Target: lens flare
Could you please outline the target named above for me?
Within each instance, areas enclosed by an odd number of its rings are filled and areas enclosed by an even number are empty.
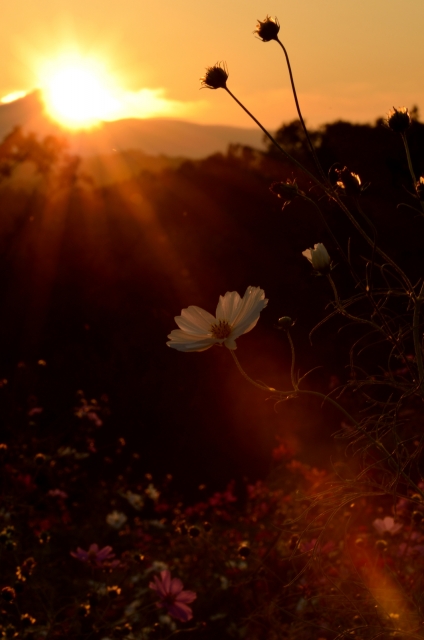
[[[50,64],[44,75],[43,88],[43,96],[48,115],[64,127],[74,129],[94,127],[104,120],[112,119],[119,110],[120,104],[114,84],[101,65],[91,60],[74,58],[66,60],[58,60]]]

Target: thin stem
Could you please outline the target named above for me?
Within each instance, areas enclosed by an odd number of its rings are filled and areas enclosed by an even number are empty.
[[[321,176],[326,184],[328,180],[324,172],[313,145],[306,127],[301,111],[298,99],[293,76],[290,62],[288,54],[286,49],[283,44],[277,36],[276,40],[283,50],[285,56],[290,78],[291,85],[296,107],[299,118],[304,132],[306,137],[313,157],[318,170],[320,172]]]
[[[372,273],[374,264],[375,254],[378,238],[378,234],[377,230],[375,226],[363,210],[358,196],[355,200],[358,211],[363,218],[367,223],[371,229],[373,233],[374,242],[372,250],[371,264],[369,276],[368,280],[372,282]],[[367,289],[369,286],[367,283]]]
[[[416,192],[416,188],[417,182],[415,174],[412,163],[408,142],[406,137],[406,133],[405,132],[401,134],[401,136],[404,144],[408,165],[409,170],[413,183],[414,189]],[[424,201],[420,200],[419,198],[420,205],[423,211],[424,211]]]
[[[230,353],[239,371],[244,378],[251,384],[257,388],[261,389],[262,391],[266,391],[275,392],[275,389],[271,388],[266,385],[258,383],[248,376],[248,375],[241,366],[241,365],[238,359],[233,350],[230,349]]]
[[[298,390],[298,383],[296,382],[295,373],[295,351],[293,341],[290,334],[289,330],[286,331],[291,350],[291,369],[290,373],[291,377],[291,380],[294,390]]]
[[[401,135],[404,145],[410,174],[413,181],[414,187],[415,187],[416,182],[416,178],[412,163],[409,147],[405,133],[402,133]]]
[[[419,390],[421,393],[424,389],[424,368],[423,361],[422,342],[420,338],[420,316],[421,306],[424,299],[424,281],[423,283],[418,296],[415,301],[413,320],[413,337],[416,361],[418,370],[419,380]]]
[[[391,462],[397,468],[399,473],[407,483],[411,486],[424,498],[424,491],[419,488],[408,475],[404,469],[400,469],[391,453],[387,449],[381,441],[377,440],[363,427],[356,421],[346,409],[331,397],[317,391],[296,389],[288,391],[277,390],[267,385],[258,383],[249,377],[242,367],[238,359],[233,350],[229,350],[239,371],[245,379],[259,389],[270,392],[280,399],[285,399],[299,395],[311,395],[319,398],[324,402],[328,402],[340,411],[373,445],[385,455],[387,460]],[[424,294],[424,283],[422,290]]]
[[[381,249],[377,246],[375,246],[375,242],[371,239],[358,222],[334,190],[327,190],[328,195],[335,201],[346,215],[352,224],[362,236],[370,246],[372,248],[383,258],[387,263],[391,265],[396,272],[401,276],[408,289],[411,291],[413,290],[411,282],[401,268]]]
[[[327,274],[327,278],[330,284],[334,294],[335,302],[336,307],[341,314],[351,320],[362,324],[366,324],[370,326],[375,330],[382,333],[386,338],[386,335],[382,328],[373,322],[369,320],[355,316],[349,313],[342,304],[339,297],[335,284],[330,274]]]
[[[319,186],[325,190],[325,186],[312,174],[300,163],[279,145],[279,144],[260,122],[256,118],[237,98],[226,86],[225,89],[227,92],[235,101],[259,127],[276,147],[280,150],[287,159],[294,164],[301,170],[318,186]]]
[[[327,195],[337,203],[353,225],[371,247],[373,248],[375,244],[363,229],[349,210],[342,201],[334,189],[322,183],[300,163],[280,146],[278,142],[273,137],[259,121],[238,99],[230,90],[226,85],[224,88],[227,92],[235,101],[259,127],[276,147],[282,152],[285,157],[307,175],[314,183],[325,191]],[[378,247],[375,248],[376,252],[400,274],[409,289],[412,290],[412,286],[406,275],[398,265],[383,251]]]

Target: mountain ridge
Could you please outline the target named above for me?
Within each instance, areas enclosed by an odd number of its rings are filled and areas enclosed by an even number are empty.
[[[203,125],[183,120],[164,118],[154,118],[144,119],[132,118],[103,122],[96,128],[74,131],[66,130],[52,120],[45,114],[41,93],[37,90],[9,103],[0,104],[0,138],[4,138],[17,125],[27,132],[32,132],[41,137],[54,135],[67,140],[69,152],[84,156],[118,153],[130,150],[137,150],[151,156],[183,157],[190,159],[200,159],[219,152],[225,153],[230,144],[240,144],[264,150],[263,133],[258,129],[241,128],[223,125]]]

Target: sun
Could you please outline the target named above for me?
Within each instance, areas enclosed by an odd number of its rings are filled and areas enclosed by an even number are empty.
[[[48,115],[64,127],[72,129],[90,128],[105,120],[112,119],[119,110],[120,106],[117,90],[111,78],[98,62],[77,56],[67,57],[50,63],[43,73],[42,88],[43,97]]]

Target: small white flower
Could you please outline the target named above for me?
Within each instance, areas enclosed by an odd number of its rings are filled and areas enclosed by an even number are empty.
[[[403,525],[395,522],[393,517],[387,516],[383,519],[378,518],[373,521],[374,527],[377,531],[380,536],[387,532],[393,535],[397,533],[401,529]]]
[[[186,352],[203,351],[216,344],[223,345],[232,350],[237,348],[235,340],[243,334],[254,328],[258,321],[260,313],[268,303],[264,291],[258,287],[248,287],[242,299],[237,292],[227,292],[224,296],[220,296],[215,318],[208,312],[196,306],[191,306],[181,311],[181,316],[174,317],[179,329],[172,331],[168,336],[170,340],[167,345],[177,350]]]
[[[306,250],[302,252],[302,255],[307,258],[312,265],[315,270],[322,274],[330,273],[331,264],[331,260],[329,255],[325,247],[322,243],[318,243],[313,246],[315,247]]]
[[[116,529],[120,529],[125,522],[127,521],[127,517],[124,513],[114,510],[114,511],[107,515],[106,520],[107,524]]]

